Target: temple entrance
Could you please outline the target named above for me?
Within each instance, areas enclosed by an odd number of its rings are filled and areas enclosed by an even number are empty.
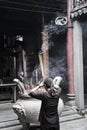
[[[26,57],[28,54],[31,62],[31,55],[36,56],[38,53],[38,48],[40,44],[40,40],[39,39],[41,30],[40,32],[41,23],[40,25],[41,20],[41,16],[38,14],[34,15],[36,14],[29,12],[28,13],[17,11],[5,9],[0,9],[0,47],[0,100],[5,100],[12,99],[13,97],[13,90],[11,86],[12,83],[13,85],[13,79],[18,76],[21,77],[21,73],[23,73],[25,68],[24,65],[25,64],[23,58],[23,57],[27,58]],[[32,69],[29,68],[25,71],[28,71],[31,75],[31,70],[33,70],[35,63],[31,63],[32,65],[31,64]],[[28,67],[30,63],[28,61]],[[26,50],[27,54],[25,52],[25,56],[24,53]],[[35,59],[32,60],[35,61]],[[27,76],[29,76],[28,74]]]
[[[17,73],[17,57],[19,49],[20,46],[18,46],[16,44],[17,40],[16,42],[16,36],[14,34],[10,33],[2,33],[1,31],[0,36],[0,100],[13,100],[13,92],[14,94],[13,89],[14,89],[13,86],[14,88],[13,79],[16,77]],[[16,48],[18,47],[18,49]]]
[[[66,33],[64,28],[63,26],[61,31],[61,27],[58,28],[56,24],[55,26],[55,18],[60,15],[62,15],[60,13],[52,14],[50,13],[46,14],[35,12],[27,11],[21,11],[10,9],[5,9],[0,9],[0,19],[1,17],[0,24],[0,50],[1,48],[0,55],[0,66],[1,64],[0,73],[0,83],[2,84],[13,83],[13,78],[18,77],[16,78],[21,78],[25,83],[27,78],[28,79],[31,78],[33,71],[33,78],[35,81],[40,80],[41,71],[40,74],[39,71],[38,67],[40,63],[39,64],[39,59],[38,54],[40,51],[42,42],[44,42],[44,39],[42,38],[43,30],[44,25],[48,25],[48,37],[52,37],[52,39],[48,38],[49,46],[49,53],[51,64],[50,68],[52,71],[50,74],[51,77],[57,76],[58,75],[63,76],[64,80],[63,81],[63,87],[64,91],[67,90],[68,85],[65,83],[67,83],[67,79],[66,77],[67,73],[66,64]],[[9,88],[0,88],[1,90],[1,94],[5,95],[6,95],[7,92],[10,92],[10,94],[7,94],[7,96],[1,96],[3,97],[6,99],[7,99],[11,98],[11,94],[12,92],[11,88],[7,87]],[[60,48],[63,49],[63,53],[59,52]],[[55,66],[55,64],[58,59],[57,65]],[[26,77],[24,78],[26,79],[22,79],[22,76]],[[58,32],[54,32],[55,30]],[[37,75],[37,71],[39,74]],[[53,31],[54,33],[52,36]],[[59,58],[59,59],[57,58],[58,56]],[[55,61],[52,60],[55,59]],[[45,54],[44,57],[45,59]],[[60,65],[62,64],[63,66]],[[55,70],[54,67],[56,68]],[[59,34],[60,32],[60,36]],[[61,66],[61,70],[60,68]]]

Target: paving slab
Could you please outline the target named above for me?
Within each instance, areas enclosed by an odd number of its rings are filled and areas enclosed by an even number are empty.
[[[59,130],[87,130],[87,118],[83,118],[85,119],[74,120],[66,122],[60,123],[60,127],[61,129]]]
[[[61,129],[59,130],[87,130],[87,110],[85,110],[86,115],[83,116],[79,115],[75,109],[72,109],[72,107],[65,106],[64,111],[63,111],[61,116],[60,119],[60,127]],[[10,103],[3,103],[5,104],[0,104],[0,130],[23,130],[23,128],[19,121],[17,116],[14,112],[12,108],[12,105],[14,104]],[[36,130],[39,130],[39,124],[33,124],[32,122],[31,127],[32,128],[29,130],[32,130],[34,128],[36,128]]]

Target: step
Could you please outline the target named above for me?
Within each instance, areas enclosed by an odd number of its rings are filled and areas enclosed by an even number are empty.
[[[67,116],[62,116],[59,118],[61,123],[64,122],[66,122],[74,120],[78,120],[86,117],[82,116],[78,115],[80,114],[75,113],[74,114],[66,115]]]
[[[0,123],[3,122],[9,121],[12,120],[17,120],[18,118],[18,117],[13,111],[9,110],[10,111],[4,111],[1,113],[0,111]]]
[[[9,121],[5,121],[0,123],[0,128],[5,128],[12,127],[20,125],[20,124],[19,120],[11,120]]]
[[[22,125],[15,125],[17,126],[13,126],[4,128],[0,128],[0,130],[23,130],[23,129]]]

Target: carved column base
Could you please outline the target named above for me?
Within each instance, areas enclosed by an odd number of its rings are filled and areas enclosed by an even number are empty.
[[[75,94],[69,94],[68,92],[67,97],[68,95],[68,100],[67,105],[71,106],[75,106]]]

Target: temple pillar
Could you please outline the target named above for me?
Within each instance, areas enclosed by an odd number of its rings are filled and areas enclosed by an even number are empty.
[[[76,97],[75,100],[76,106],[80,109],[84,109],[84,92],[83,77],[83,54],[82,39],[82,28],[79,21],[74,21],[73,24],[73,45],[74,49],[73,47],[74,51],[74,85]]]
[[[74,60],[73,57],[73,27],[72,22],[70,18],[70,13],[72,5],[72,1],[71,0],[67,0],[67,15],[68,21],[67,25],[68,23],[67,34],[67,60],[68,74],[69,87],[68,88],[68,95],[67,93],[68,97],[69,102],[68,100],[69,105],[74,105],[75,104],[75,100],[74,87],[74,68],[73,63],[74,65],[73,60]]]

